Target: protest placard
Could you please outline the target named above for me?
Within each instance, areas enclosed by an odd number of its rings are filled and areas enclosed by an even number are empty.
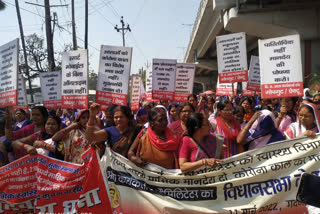
[[[98,77],[98,80],[96,96],[96,102],[102,105],[111,105],[109,104],[126,105],[127,103],[129,78],[131,66],[132,48],[126,47],[122,47],[102,45],[101,47]]]
[[[152,69],[147,69],[146,72],[146,101],[152,101]]]
[[[13,107],[13,111],[15,111],[17,109],[22,109],[26,111],[27,112],[29,112],[27,96],[26,88],[25,81],[26,83],[25,79],[22,74],[18,74],[18,90],[17,103],[19,104]]]
[[[249,75],[248,80],[247,89],[253,91],[261,91],[261,84],[260,69],[259,58],[258,56],[254,56],[252,55],[251,57],[249,71]]]
[[[183,102],[187,101],[188,96],[193,92],[194,79],[195,71],[196,67],[195,64],[181,63],[177,63],[176,70],[175,92],[174,96],[174,100],[177,102]]]
[[[302,67],[301,60],[300,37],[299,35],[292,35],[288,36],[275,38],[263,40],[259,40],[259,56],[261,75],[261,93],[263,99],[270,98],[290,97],[295,96],[303,96],[303,90]]]
[[[18,65],[19,65],[18,61],[19,43],[19,39],[16,39],[1,46],[0,47],[0,77],[1,81],[0,88],[0,109],[1,107],[12,106],[17,105],[17,85],[18,77],[17,79],[18,69]]]
[[[43,104],[46,108],[50,109],[55,108],[60,108],[61,106],[61,72],[47,72],[43,73],[40,73],[40,78],[41,92],[43,100]]]
[[[237,89],[237,83],[233,83],[234,87],[234,93],[232,93],[232,83],[225,83],[223,84],[219,83],[219,79],[218,77],[216,91],[216,95],[234,95],[232,94],[236,95]]]
[[[81,109],[88,109],[88,50],[75,50],[77,51],[64,52],[62,55],[62,108]]]
[[[135,111],[139,109],[140,94],[141,90],[141,76],[139,75],[132,75],[131,84],[131,92],[130,107],[132,111]]]
[[[284,214],[296,214],[307,213],[305,204],[295,201],[301,175],[305,172],[320,176],[319,164],[320,156],[320,136],[315,139],[303,138],[290,140],[269,144],[264,147],[248,151],[226,159],[214,168],[207,166],[183,174],[180,170],[167,170],[159,166],[150,163],[146,166],[141,168],[122,156],[116,153],[108,148],[102,160],[103,165],[106,165],[105,173],[108,180],[109,191],[115,193],[110,198],[113,211],[119,213],[157,213],[161,210],[165,210],[171,213],[208,213],[235,214],[239,213]]]
[[[166,100],[173,100],[174,98],[175,84],[176,66],[177,62],[176,60],[164,59],[153,59],[152,70],[152,97],[153,99]]]
[[[219,79],[220,83],[226,83],[241,82],[248,81],[247,59],[246,42],[246,36],[244,32],[240,33],[237,33],[219,36],[216,37],[217,55],[218,67]]]
[[[246,82],[242,82],[242,95],[247,96],[251,95],[255,95],[255,91],[250,90],[249,91],[247,87],[248,83]]]
[[[142,80],[141,78],[140,85],[140,99],[146,99],[146,94],[144,85],[142,81]]]

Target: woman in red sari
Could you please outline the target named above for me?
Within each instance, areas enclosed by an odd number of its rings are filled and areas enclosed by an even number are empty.
[[[214,136],[215,135],[219,134],[224,136],[224,149],[223,147],[224,153],[224,158],[230,157],[239,153],[243,152],[243,148],[240,143],[239,145],[237,142],[236,138],[240,131],[241,130],[240,125],[236,120],[233,115],[233,108],[232,104],[228,99],[224,99],[217,104],[217,112],[218,116],[214,119],[210,121],[211,123],[216,124],[216,129],[211,131],[215,132],[214,133]]]
[[[168,169],[174,169],[179,168],[178,161],[178,157],[177,153],[180,139],[181,139],[180,135],[176,134],[171,130],[167,126],[168,122],[166,112],[161,108],[156,107],[150,110],[148,117],[149,121],[149,126],[141,132],[135,140],[130,148],[128,153],[128,157],[132,162],[141,167],[142,167],[148,163],[152,163]]]

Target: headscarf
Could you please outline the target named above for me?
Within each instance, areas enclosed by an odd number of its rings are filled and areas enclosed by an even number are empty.
[[[161,109],[165,110],[167,118],[168,124],[169,126],[170,122],[170,119],[168,111],[165,106],[161,105],[158,105],[154,107],[157,108],[163,108]]]
[[[307,99],[311,100],[312,99],[311,92],[309,88],[305,88],[303,93],[304,97],[303,95],[303,100],[307,100]],[[306,94],[308,91],[309,95]]]
[[[247,141],[251,141],[249,146],[249,150],[262,147],[263,146],[267,144],[279,141],[284,140],[284,138],[280,131],[277,129],[276,120],[272,112],[268,110],[262,110],[261,113],[262,113],[259,118],[255,121],[249,130],[249,132],[247,136]]]
[[[297,122],[290,124],[288,128],[286,129],[284,133],[286,137],[290,139],[294,138],[298,136],[305,131],[306,131],[306,128],[301,124],[299,120]],[[315,123],[317,130],[317,132],[320,132],[319,116],[319,112],[315,104],[311,103],[305,103],[307,104],[303,104],[299,109],[299,113],[301,109],[301,108],[305,106],[307,106],[311,107],[312,111],[313,111],[313,115],[315,119]]]

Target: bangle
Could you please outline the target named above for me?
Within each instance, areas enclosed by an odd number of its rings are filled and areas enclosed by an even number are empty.
[[[21,142],[20,149],[24,149],[24,145],[26,144],[22,143]]]

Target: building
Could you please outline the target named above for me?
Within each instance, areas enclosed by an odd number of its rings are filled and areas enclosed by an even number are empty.
[[[309,86],[315,89],[320,88],[320,61],[317,56],[320,54],[320,0],[202,0],[200,5],[184,60],[186,63],[194,63],[197,65],[195,79],[196,84],[202,83],[202,90],[215,89],[217,78],[217,63],[216,36],[232,33],[242,32],[246,32],[248,62],[251,55],[258,55],[258,40],[290,35],[296,34],[300,34],[301,41],[302,63],[304,74],[304,80],[305,86]]]

